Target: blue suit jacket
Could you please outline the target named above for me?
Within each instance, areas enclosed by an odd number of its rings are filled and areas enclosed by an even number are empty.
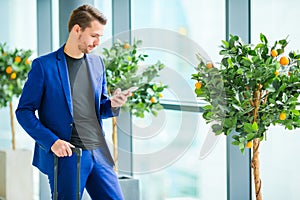
[[[28,75],[28,79],[25,83],[16,113],[17,120],[27,133],[36,141],[33,161],[33,165],[38,167],[41,171],[47,174],[53,171],[53,154],[51,151],[51,147],[56,140],[59,139],[70,141],[71,137],[73,122],[74,122],[73,115],[72,101],[66,59],[64,53],[63,46],[58,50],[47,55],[42,56],[33,60],[31,70]],[[95,109],[100,126],[102,127],[102,119],[116,115],[111,108],[110,101],[107,94],[106,81],[104,66],[100,57],[92,54],[85,54],[95,96]],[[35,114],[36,109],[38,112],[38,118]]]

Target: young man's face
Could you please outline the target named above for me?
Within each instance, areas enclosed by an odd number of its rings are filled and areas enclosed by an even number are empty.
[[[84,31],[80,30],[80,33],[78,37],[78,49],[83,53],[90,53],[94,48],[100,44],[100,37],[103,35],[104,27],[101,23],[96,20],[95,20],[91,22],[91,27],[87,27]]]

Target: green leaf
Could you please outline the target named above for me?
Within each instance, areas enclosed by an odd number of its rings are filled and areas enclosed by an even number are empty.
[[[258,130],[258,126],[257,122],[253,122],[252,126],[252,130],[257,131]]]
[[[268,42],[268,41],[265,35],[261,33],[260,35],[260,39],[263,43],[267,44]]]
[[[207,111],[212,109],[214,107],[211,105],[207,105],[203,107],[202,108]]]
[[[249,49],[248,54],[252,56],[257,56],[257,52],[254,50],[250,50]]]
[[[239,146],[240,151],[243,153],[244,153],[245,148],[245,144],[244,143],[240,143]]]
[[[235,104],[232,104],[232,105],[235,109],[239,111],[243,110],[241,107]]]
[[[224,127],[230,128],[230,126],[231,128],[233,123],[231,119],[227,118],[224,120]]]
[[[217,135],[220,135],[221,134],[223,130],[221,125],[217,124],[213,124],[212,127],[213,132]]]
[[[211,120],[211,116],[214,114],[211,112],[204,112],[203,114],[203,118],[207,120]]]
[[[248,123],[245,123],[243,129],[244,127],[244,131],[248,133],[252,133],[254,131],[252,127],[252,124]]]
[[[244,74],[244,70],[241,68],[240,68],[237,70],[237,74]]]
[[[295,116],[300,116],[300,114],[299,110],[292,110],[292,114],[297,115]]]
[[[225,48],[229,48],[229,43],[227,41],[223,40],[222,41],[222,42]]]
[[[248,134],[247,135],[247,141],[250,141],[254,139],[255,135],[255,133],[250,133]]]
[[[286,39],[282,39],[281,41],[280,39],[278,43],[282,45],[284,47],[288,44]]]

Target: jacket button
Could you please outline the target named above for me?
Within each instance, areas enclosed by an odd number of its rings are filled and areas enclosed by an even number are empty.
[[[73,125],[73,123],[71,123],[70,126],[71,128]]]

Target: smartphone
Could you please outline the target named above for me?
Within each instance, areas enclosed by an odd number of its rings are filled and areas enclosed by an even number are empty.
[[[127,94],[129,91],[131,93],[137,90],[139,88],[135,86],[133,87],[131,87],[127,89],[122,91],[123,93]]]

